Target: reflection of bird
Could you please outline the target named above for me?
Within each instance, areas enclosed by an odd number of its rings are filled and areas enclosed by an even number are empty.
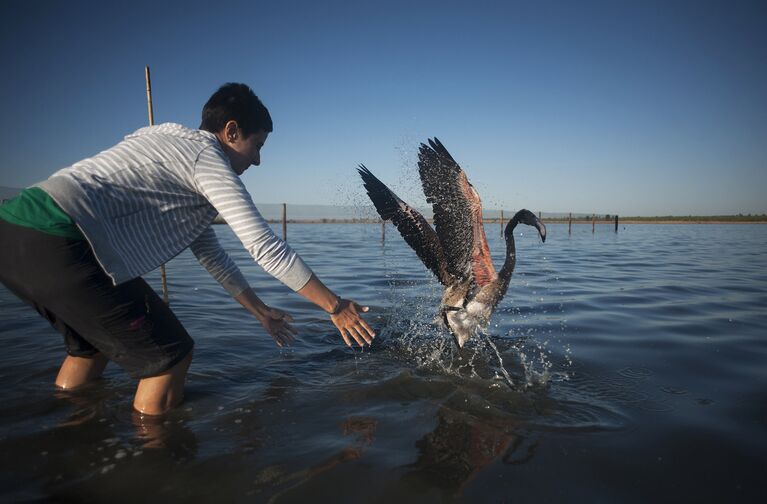
[[[427,268],[433,272],[445,288],[440,309],[441,318],[451,332],[460,348],[473,335],[478,327],[486,325],[495,307],[505,294],[515,266],[516,256],[513,229],[520,223],[536,227],[543,241],[546,237],[546,228],[534,214],[527,210],[519,210],[505,227],[506,259],[500,271],[496,272],[491,259],[482,223],[482,210],[479,196],[460,167],[437,138],[420,145],[418,166],[424,192],[433,209],[436,233],[421,214],[398,197],[363,165],[358,169],[365,187],[381,218],[392,221],[408,244],[412,247]]]

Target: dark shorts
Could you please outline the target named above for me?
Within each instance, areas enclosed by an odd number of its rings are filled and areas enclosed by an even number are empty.
[[[70,239],[47,234],[0,220],[0,280],[11,292],[30,305],[64,336],[67,353],[72,356],[87,357],[100,353],[119,365],[135,378],[145,378],[163,373],[185,358],[194,346],[193,341],[178,319],[141,277],[115,286],[98,264],[87,241]]]

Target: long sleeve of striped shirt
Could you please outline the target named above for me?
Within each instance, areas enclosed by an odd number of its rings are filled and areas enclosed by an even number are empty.
[[[249,287],[249,284],[236,265],[221,246],[213,229],[209,226],[203,232],[189,247],[201,265],[206,268],[213,278],[220,283],[231,296],[235,297]]]
[[[243,183],[229,165],[222,162],[223,152],[219,149],[209,147],[200,152],[194,171],[194,179],[200,192],[224,218],[249,253],[264,270],[294,290],[299,290],[310,279],[312,272],[299,256],[281,239],[276,235],[257,209]]]

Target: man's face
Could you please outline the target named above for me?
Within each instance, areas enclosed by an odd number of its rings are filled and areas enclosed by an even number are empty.
[[[246,137],[243,136],[242,130],[238,128],[237,133],[233,141],[228,142],[230,161],[235,172],[240,175],[251,165],[260,165],[260,150],[263,146],[268,136],[268,132],[260,130]]]

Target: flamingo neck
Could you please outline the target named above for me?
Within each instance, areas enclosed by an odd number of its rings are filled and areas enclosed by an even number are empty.
[[[506,258],[502,267],[498,275],[500,280],[507,286],[511,278],[516,262],[516,255],[515,242],[513,232],[518,223],[514,218],[508,223],[504,233],[506,244]]]

